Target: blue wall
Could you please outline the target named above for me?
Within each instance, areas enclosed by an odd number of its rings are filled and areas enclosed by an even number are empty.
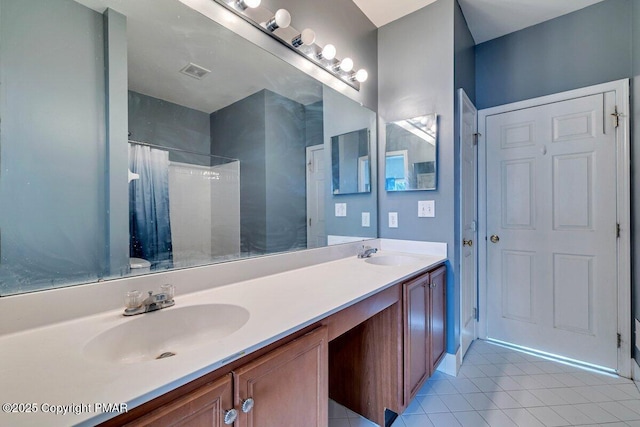
[[[379,237],[388,238],[444,242],[448,244],[447,293],[447,353],[456,353],[460,338],[460,299],[458,245],[458,191],[459,187],[456,161],[459,151],[456,135],[455,92],[458,87],[464,87],[472,98],[474,93],[474,70],[473,41],[456,0],[440,0],[380,28],[378,33],[379,113],[379,155],[378,168],[380,175],[378,180],[379,196]],[[386,141],[385,127],[387,122],[423,115],[435,112],[438,116],[438,187],[436,191],[384,192],[384,164]],[[417,208],[419,200],[435,200],[436,218],[417,218]],[[388,228],[388,212],[398,212],[398,228]]]
[[[307,138],[312,136],[306,134],[306,112],[303,105],[267,90],[262,90],[211,114],[211,154],[240,159],[241,249],[243,253],[257,255],[306,248],[306,197],[305,162]],[[318,124],[314,124],[313,135],[317,132]]]
[[[0,295],[85,282],[92,282],[107,275],[105,184],[105,77],[103,16],[71,0],[52,3],[48,0],[18,1],[1,0],[0,5],[0,97],[2,177],[0,181],[0,226],[2,233],[0,272]]]
[[[577,11],[478,45],[476,47],[476,107],[481,109],[625,78],[631,76],[632,29],[633,23],[632,0],[607,0]]]

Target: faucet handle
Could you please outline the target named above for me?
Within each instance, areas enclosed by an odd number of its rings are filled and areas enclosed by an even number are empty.
[[[160,287],[162,294],[163,292],[166,296],[167,301],[168,300],[172,300],[174,299],[175,291],[175,286],[171,284],[164,284]]]
[[[140,307],[143,302],[143,292],[136,290],[126,292],[125,297],[125,307],[130,309],[134,309]]]

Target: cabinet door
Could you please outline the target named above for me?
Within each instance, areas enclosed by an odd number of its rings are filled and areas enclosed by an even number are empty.
[[[151,426],[166,427],[170,426],[219,427],[224,426],[224,417],[226,411],[233,408],[233,402],[231,373],[217,380],[207,384],[193,391],[158,409],[147,414],[126,425],[129,426]]]
[[[431,354],[431,364],[430,371],[433,372],[445,354],[446,348],[446,266],[441,266],[430,273],[430,294]]]
[[[429,337],[428,310],[429,304],[428,273],[404,284],[404,305],[405,309],[404,318],[404,329],[405,385],[405,401],[408,402],[415,394],[429,375],[431,365],[429,357]]]
[[[234,383],[236,406],[240,411],[237,427],[262,427],[285,426],[326,427],[328,423],[328,360],[327,327],[321,327],[302,337],[273,351],[234,371]],[[241,410],[243,403],[249,399],[253,399],[253,408],[246,413]]]

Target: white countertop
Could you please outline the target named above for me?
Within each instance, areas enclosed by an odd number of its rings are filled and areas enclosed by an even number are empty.
[[[92,425],[118,415],[95,412],[95,403],[126,403],[130,409],[152,399],[235,360],[233,355],[250,353],[393,285],[414,274],[443,262],[446,255],[426,255],[413,253],[408,256],[416,257],[416,264],[393,266],[372,265],[354,256],[184,295],[176,294],[176,306],[164,310],[202,304],[233,304],[246,308],[250,314],[249,320],[238,330],[225,338],[200,343],[170,358],[130,364],[114,363],[89,359],[83,352],[85,345],[102,332],[126,322],[134,322],[142,316],[153,316],[153,313],[130,317],[122,317],[122,308],[51,325],[0,336],[0,403],[17,403],[34,404],[37,413],[10,413],[0,412],[0,425],[32,425],[63,426],[77,424]],[[89,405],[75,408],[76,412],[59,415],[43,412],[43,405]],[[385,249],[374,256],[396,253]],[[50,306],[44,310],[56,310]]]

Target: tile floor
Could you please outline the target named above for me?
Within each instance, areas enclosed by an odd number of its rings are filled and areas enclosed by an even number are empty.
[[[437,371],[422,388],[406,410],[394,423],[392,427],[505,427],[509,426],[530,427],[575,426],[598,426],[617,427],[625,426],[640,427],[640,393],[632,380],[591,372],[575,367],[551,361],[482,341],[474,341],[466,356],[457,378]],[[329,427],[375,427],[376,425],[334,402],[330,401],[329,414]]]

